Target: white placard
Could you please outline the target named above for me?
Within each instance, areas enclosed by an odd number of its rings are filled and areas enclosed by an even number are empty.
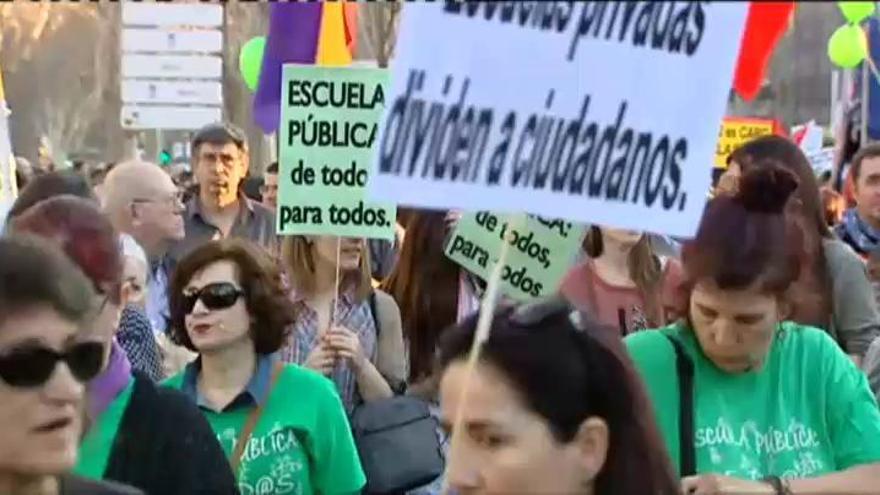
[[[444,2],[404,6],[384,121],[380,124],[374,173],[370,174],[370,198],[414,206],[532,213],[538,215],[683,236],[693,235],[705,204],[718,131],[727,102],[748,5],[744,3],[664,2]]]
[[[208,124],[222,121],[222,107],[211,107],[159,106],[140,106],[124,105],[121,112],[121,122],[123,127],[127,129],[151,129],[174,130],[196,130]]]
[[[123,103],[152,103],[222,105],[222,84],[218,81],[175,81],[153,80],[123,80],[121,90]]]
[[[123,5],[122,12],[123,24],[128,25],[155,26],[170,26],[181,25],[207,27],[220,27],[223,23],[223,7],[219,5],[201,4],[145,3],[126,1]]]
[[[218,79],[222,78],[222,59],[218,56],[153,55],[139,55],[123,54],[122,59],[122,77],[127,78],[193,78]]]
[[[222,33],[217,30],[185,30],[177,29],[125,28],[122,34],[122,48],[124,52],[154,52],[175,53],[198,52],[221,52],[223,43]]]

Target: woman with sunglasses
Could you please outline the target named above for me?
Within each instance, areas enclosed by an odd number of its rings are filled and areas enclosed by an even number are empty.
[[[351,413],[360,403],[392,397],[395,390],[403,389],[406,377],[406,363],[399,308],[392,297],[381,291],[374,291],[367,247],[363,239],[328,236],[289,236],[282,242],[282,255],[287,277],[293,289],[291,295],[295,316],[293,330],[281,353],[284,362],[297,363],[330,377],[336,385],[347,411]]]
[[[83,331],[91,325],[96,313],[92,285],[79,269],[56,247],[41,239],[23,236],[0,238],[0,494],[11,495],[135,494],[140,492],[88,481],[65,474],[74,466],[82,423],[85,383],[100,373],[104,351],[102,343],[89,339]]]
[[[97,295],[94,305],[101,309],[89,333],[107,348],[100,374],[89,383],[87,394],[87,426],[75,472],[87,478],[113,480],[143,489],[148,495],[230,494],[237,493],[234,479],[221,449],[210,427],[198,410],[181,393],[156,385],[142,373],[132,371],[126,356],[114,339],[121,312],[128,296],[123,280],[123,263],[117,235],[110,223],[92,202],[71,196],[59,196],[37,203],[16,217],[10,225],[14,233],[29,233],[54,241],[88,277]]]
[[[442,373],[440,396],[444,429],[452,431],[457,413],[461,411],[461,431],[455,431],[446,466],[446,478],[451,489],[456,493],[485,494],[679,495],[679,491],[643,389],[619,341],[592,323],[578,323],[584,329],[575,328],[569,307],[564,302],[552,301],[499,311],[492,320],[492,330],[473,373],[468,377],[468,359],[477,323],[477,315],[448,330],[441,341],[440,362]],[[460,409],[464,387],[469,381],[467,403]]]
[[[312,370],[284,364],[273,356],[281,346],[288,326],[294,318],[279,272],[270,256],[259,247],[240,238],[206,243],[182,259],[175,270],[169,290],[172,340],[199,354],[198,359],[166,383],[170,386],[182,390],[204,413],[226,452],[243,494],[347,494],[360,492],[365,480],[343,406],[331,382]]]
[[[683,494],[737,495],[742,493],[793,494],[876,494],[880,483],[880,412],[864,375],[824,330],[791,322],[793,290],[806,255],[803,230],[785,210],[798,184],[794,175],[772,162],[760,164],[742,176],[736,196],[718,196],[708,204],[695,238],[684,244],[682,260],[685,277],[681,312],[686,318],[660,330],[633,334],[624,341],[646,384],[668,448],[681,473]]]

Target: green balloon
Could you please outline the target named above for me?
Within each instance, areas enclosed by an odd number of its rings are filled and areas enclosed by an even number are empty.
[[[843,68],[851,68],[856,66],[864,60],[867,55],[867,41],[864,33],[860,27],[856,25],[847,24],[838,28],[832,35],[828,42],[828,56],[833,63]]]
[[[266,42],[266,38],[262,36],[258,36],[250,39],[241,48],[239,59],[239,67],[241,75],[247,87],[252,91],[256,90],[259,80],[262,63]]]
[[[839,1],[838,5],[844,16],[850,23],[857,24],[870,16],[874,13],[876,5],[874,1]]]

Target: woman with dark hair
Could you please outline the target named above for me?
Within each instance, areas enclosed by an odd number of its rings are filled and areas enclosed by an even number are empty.
[[[491,332],[471,376],[467,377],[468,357],[477,324],[476,315],[448,331],[441,343],[440,362],[443,372],[440,392],[444,427],[451,430],[457,411],[462,410],[461,428],[447,464],[446,476],[449,486],[458,493],[575,494],[617,495],[630,494],[673,495],[679,492],[645,395],[619,340],[589,323],[579,330],[574,326],[569,308],[541,304],[499,311],[493,318]],[[466,406],[460,408],[465,381],[470,380]]]
[[[868,347],[880,334],[880,317],[864,264],[850,248],[834,236],[825,221],[825,215],[817,182],[807,159],[801,150],[790,140],[777,136],[765,136],[746,143],[729,156],[729,168],[725,175],[727,181],[726,194],[736,194],[738,178],[749,171],[769,166],[783,167],[797,178],[797,187],[784,211],[803,230],[805,255],[799,278],[792,289],[798,294],[791,302],[793,306],[789,320],[825,329],[856,362],[860,362]]]
[[[64,195],[71,195],[96,202],[98,201],[92,190],[91,186],[86,178],[80,174],[70,171],[58,171],[38,175],[20,192],[8,214],[10,219],[14,218],[30,207],[41,201],[52,197]]]
[[[174,273],[169,290],[172,340],[199,354],[199,358],[178,375],[168,381],[168,385],[183,391],[204,413],[226,452],[243,494],[356,494],[366,483],[344,409],[332,382],[312,370],[282,363],[273,356],[281,346],[294,315],[275,263],[263,249],[244,240],[228,239],[201,245],[180,261]]]
[[[642,232],[593,226],[588,232],[584,245],[588,258],[573,268],[566,276],[560,286],[560,292],[576,309],[590,315],[593,319],[622,337],[633,332],[664,325],[671,305],[672,293],[680,271],[676,262],[655,253],[650,236]]]
[[[469,276],[459,266],[444,255],[444,248],[450,228],[447,212],[439,211],[419,211],[411,214],[405,226],[406,234],[402,243],[398,261],[393,271],[380,287],[394,298],[400,308],[403,333],[408,353],[410,387],[419,388],[422,383],[436,374],[434,368],[438,341],[443,330],[470,315],[477,306],[477,301],[469,295],[474,291],[462,286],[471,284]],[[430,400],[435,395],[431,391]]]
[[[97,295],[95,304],[101,311],[88,334],[104,344],[106,350],[101,374],[89,383],[87,394],[87,426],[75,472],[87,478],[114,480],[140,488],[150,495],[187,494],[236,494],[234,480],[215,436],[197,409],[179,392],[158,387],[147,377],[132,370],[128,360],[114,338],[128,293],[122,279],[123,268],[118,236],[109,221],[92,202],[71,196],[59,196],[37,203],[14,219],[11,225],[13,234],[27,233],[48,239],[59,246],[89,278]]]
[[[75,463],[82,426],[85,384],[101,371],[104,344],[86,335],[96,316],[95,296],[90,281],[57,247],[39,238],[20,236],[0,238],[0,493],[7,495],[104,495],[141,493],[67,475]]]
[[[659,331],[634,334],[625,341],[646,385],[667,444],[683,477],[683,493],[732,495],[742,493],[795,494],[818,493],[875,493],[880,483],[880,411],[863,374],[824,331],[790,321],[795,284],[806,257],[803,228],[785,210],[799,183],[791,173],[775,165],[758,164],[741,178],[736,196],[719,196],[708,204],[695,238],[684,245],[682,261],[685,275],[682,320]]]

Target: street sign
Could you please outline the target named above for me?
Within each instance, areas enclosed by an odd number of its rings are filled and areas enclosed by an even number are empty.
[[[162,81],[127,79],[122,81],[122,102],[128,103],[192,104],[215,105],[222,105],[222,84],[218,81]]]
[[[122,34],[122,49],[126,52],[152,52],[175,53],[198,52],[222,52],[222,32],[215,30],[186,30],[167,28],[125,28]]]
[[[208,124],[221,121],[222,117],[222,109],[218,106],[176,106],[172,105],[150,106],[140,106],[124,105],[121,114],[121,123],[124,128],[141,130],[146,129],[173,130],[198,129]]]
[[[220,28],[223,23],[223,7],[219,5],[204,4],[140,3],[126,1],[122,5],[122,20],[124,25],[129,26],[139,25],[144,26],[190,26]]]
[[[123,26],[121,40],[121,93],[123,105],[120,117],[125,129],[192,130],[222,119],[223,35],[223,6],[200,3],[157,3],[123,2]]]
[[[152,78],[189,78],[222,79],[222,58],[218,56],[164,55],[142,55],[124,54],[122,60],[122,77],[127,78],[147,77]]]

